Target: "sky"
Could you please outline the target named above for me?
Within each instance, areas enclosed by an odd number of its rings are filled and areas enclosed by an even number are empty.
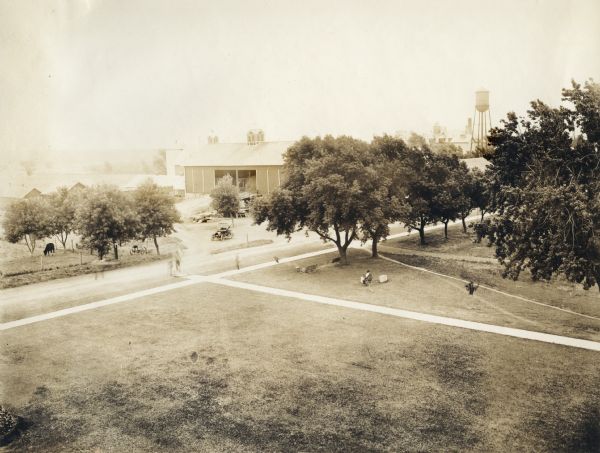
[[[538,99],[558,106],[561,91],[572,80],[600,79],[600,3],[596,0],[441,1],[212,0],[99,0],[0,1],[0,153],[5,161],[32,155],[75,152],[82,156],[111,150],[193,148],[214,133],[223,142],[244,141],[247,129],[263,128],[267,140],[295,140],[304,135],[345,134],[369,140],[375,135],[403,130],[428,131],[436,121],[450,129],[462,129],[474,110],[474,92],[482,86],[490,91],[491,116],[494,126],[511,110],[523,115],[531,100]]]

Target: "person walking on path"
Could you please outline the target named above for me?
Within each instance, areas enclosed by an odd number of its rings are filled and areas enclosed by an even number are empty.
[[[172,253],[171,259],[169,265],[169,271],[171,276],[177,276],[181,274],[181,264],[183,252],[183,246],[178,242],[175,252]]]

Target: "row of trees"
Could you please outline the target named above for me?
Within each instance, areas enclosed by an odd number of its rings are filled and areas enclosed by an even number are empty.
[[[158,254],[160,253],[157,238],[169,235],[174,231],[174,224],[181,221],[174,198],[153,182],[149,180],[130,193],[123,192],[113,186],[100,186],[74,191],[70,191],[63,187],[46,197],[38,197],[33,199],[19,200],[8,207],[3,223],[5,238],[13,243],[24,241],[33,256],[38,238],[55,237],[65,249],[69,237],[74,233],[79,234],[84,245],[96,251],[101,259],[113,247],[114,255],[118,260],[118,245],[133,239],[152,239]]]
[[[562,274],[567,280],[582,284],[585,289],[597,285],[600,291],[600,85],[591,80],[581,85],[573,81],[571,88],[563,90],[563,105],[554,108],[535,100],[525,118],[509,113],[501,126],[490,131],[491,151],[484,156],[492,162],[486,173],[470,172],[450,153],[433,153],[419,137],[411,137],[408,144],[387,136],[375,138],[371,144],[347,137],[304,138],[289,149],[285,159],[287,179],[281,188],[255,205],[254,214],[257,223],[268,222],[268,229],[287,235],[304,228],[314,231],[322,238],[337,245],[342,262],[346,262],[346,250],[353,239],[373,239],[373,255],[377,256],[377,242],[387,236],[389,223],[400,221],[419,231],[421,242],[425,242],[425,225],[442,221],[446,228],[449,222],[460,218],[466,231],[465,219],[474,208],[495,213],[488,231],[498,258],[505,268],[504,276],[516,280],[524,270],[530,271],[534,280],[548,280]]]
[[[288,149],[285,156],[286,179],[280,188],[267,197],[257,200],[252,208],[256,224],[267,222],[267,229],[289,237],[293,232],[305,229],[316,232],[323,240],[332,242],[337,246],[342,264],[347,262],[347,249],[353,240],[372,241],[372,256],[377,257],[377,244],[389,234],[389,224],[398,221],[419,232],[421,244],[425,244],[425,226],[443,221],[447,238],[447,223],[461,218],[466,232],[465,219],[475,207],[485,212],[488,205],[482,172],[472,172],[454,156],[434,153],[424,144],[417,146],[407,145],[403,140],[385,135],[375,138],[370,144],[350,137],[303,138]]]

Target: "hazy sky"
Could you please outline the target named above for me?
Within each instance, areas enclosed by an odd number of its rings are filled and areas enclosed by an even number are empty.
[[[0,153],[9,159],[34,150],[92,150],[194,146],[213,131],[224,141],[241,141],[249,128],[264,128],[268,140],[295,139],[303,135],[346,134],[369,139],[375,134],[405,130],[428,131],[436,120],[452,129],[462,127],[473,113],[474,91],[481,86],[490,89],[491,113],[494,124],[510,110],[522,113],[534,97],[557,105],[561,90],[573,78],[582,81],[590,77],[600,80],[600,4],[599,0],[438,1],[251,1],[116,0],[56,1],[0,0]]]

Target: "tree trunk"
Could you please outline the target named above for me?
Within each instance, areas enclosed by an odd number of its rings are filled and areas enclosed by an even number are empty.
[[[463,231],[466,235],[467,231],[467,225],[466,227],[465,217],[461,217],[463,229]]]
[[[154,235],[153,238],[154,243],[157,253],[157,255],[160,255],[159,246],[158,244],[156,235]]]
[[[420,243],[422,245],[426,245],[425,236],[424,226],[422,226],[417,230],[419,231]]]
[[[443,222],[444,224],[444,232],[445,240],[449,239],[448,238],[448,226],[449,220],[447,220]]]
[[[114,253],[115,260],[116,260],[120,259],[118,257],[118,246],[115,242],[113,245]]]
[[[377,245],[378,247],[378,242],[379,238],[376,236],[372,236],[372,258],[378,258],[378,250]]]
[[[32,236],[25,235],[24,238],[26,245],[29,251],[32,257],[35,249],[35,238]],[[28,238],[29,236],[29,240]]]
[[[481,210],[481,221],[482,223],[484,219],[485,211],[483,210]]]
[[[341,246],[340,244],[336,244],[340,258],[340,264],[342,265],[346,265],[348,264],[347,257],[347,247]]]

